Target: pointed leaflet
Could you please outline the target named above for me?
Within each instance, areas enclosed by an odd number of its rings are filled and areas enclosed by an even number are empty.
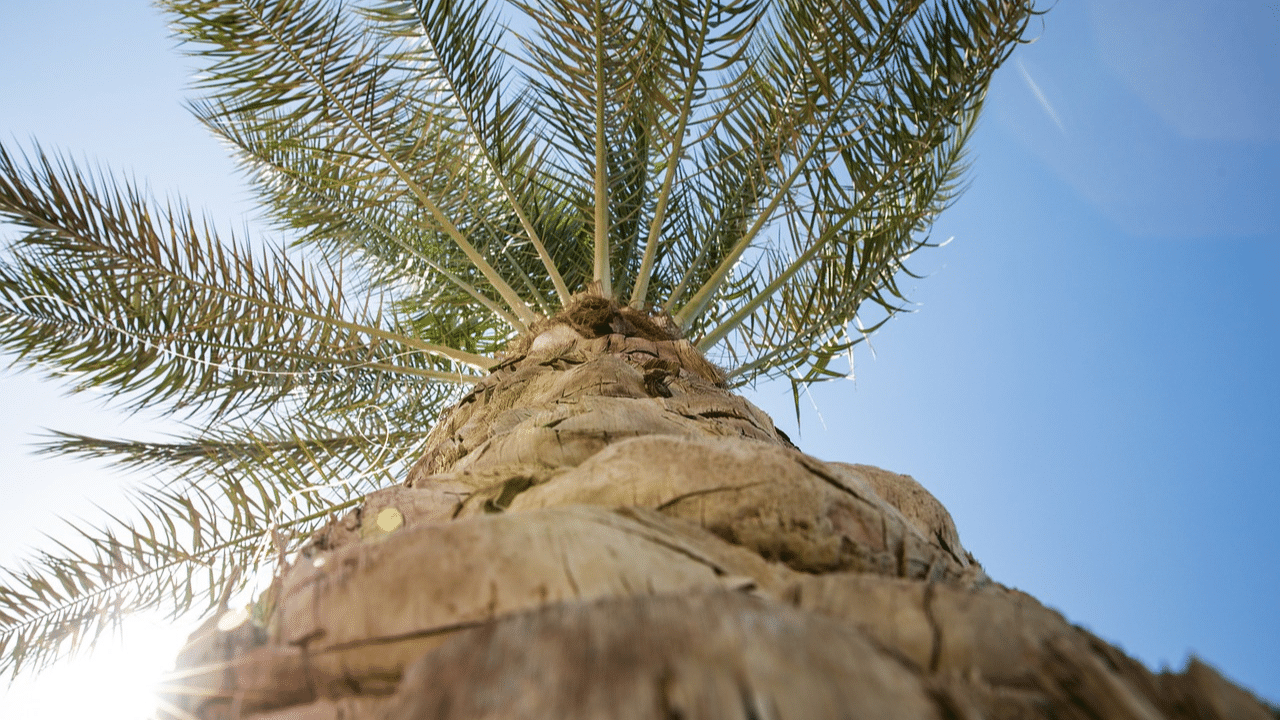
[[[245,243],[225,243],[182,208],[156,208],[131,186],[118,187],[110,178],[87,179],[74,168],[41,155],[24,166],[0,146],[0,214],[27,232],[10,246],[10,259],[0,267],[0,310],[8,326],[0,344],[27,362],[79,375],[80,387],[97,386],[114,395],[131,394],[133,406],[168,403],[168,410],[242,412],[271,406],[300,381],[338,371],[377,378],[387,374],[447,381],[461,380],[457,366],[487,366],[488,359],[453,348],[413,340],[386,323],[377,309],[345,295],[330,267],[310,265],[282,252],[256,252]]]
[[[715,117],[703,117],[708,87],[714,81],[717,69],[737,64],[748,47],[747,39],[758,20],[761,3],[749,0],[724,3],[707,0],[692,2],[655,2],[648,21],[663,27],[658,58],[652,64],[651,77],[646,77],[648,97],[660,112],[664,109],[669,116],[659,120],[656,168],[662,176],[661,186],[656,192],[642,259],[633,284],[631,305],[642,308],[648,301],[650,281],[662,247],[672,241],[663,237],[668,209],[681,179],[688,145],[698,143],[701,138],[689,136],[702,130],[701,125],[714,124]]]
[[[914,2],[862,16],[849,10],[853,3],[835,2],[830,6],[790,3],[771,23],[778,41],[759,58],[761,73],[779,81],[774,108],[791,108],[773,116],[780,162],[767,175],[770,194],[715,272],[676,314],[677,320],[697,328],[703,351],[732,336],[731,350],[746,367],[738,376],[743,383],[760,372],[798,370],[806,378],[826,377],[826,364],[848,344],[836,339],[868,298],[888,309],[887,296],[899,296],[892,282],[905,257],[924,242],[919,237],[954,194],[966,125],[978,108],[992,73],[1024,31],[1032,9],[1030,3]],[[744,273],[753,266],[750,292],[742,293],[740,281],[729,282],[734,273]],[[741,265],[749,250],[768,261]],[[973,33],[993,39],[990,45],[975,46]]]
[[[278,532],[291,546],[368,492],[401,477],[420,452],[426,432],[391,429],[412,426],[412,420],[431,410],[418,402],[398,402],[366,418],[351,412],[322,423],[298,418],[246,427],[226,424],[222,430],[174,443],[133,443],[64,435],[52,448],[89,457],[106,457],[132,469],[154,468],[164,472],[154,482],[134,492],[132,512],[95,529],[75,522],[77,540],[43,552],[0,578],[0,644],[17,648],[0,662],[0,672],[16,672],[26,665],[42,666],[113,625],[123,613],[155,608],[175,616],[191,609],[211,611],[221,588],[232,586],[243,573],[273,559]]]
[[[474,174],[475,160],[465,139],[460,142],[456,99],[443,92],[436,67],[402,59],[402,39],[370,26],[379,17],[350,11],[339,4],[301,0],[270,2],[263,0],[167,0],[162,5],[175,16],[175,29],[195,46],[193,54],[207,61],[202,87],[212,91],[217,102],[204,108],[216,108],[251,131],[267,131],[279,124],[310,136],[316,159],[337,165],[372,203],[398,207],[404,220],[437,237],[431,246],[412,250],[433,259],[444,248],[461,253],[517,320],[519,331],[537,317],[490,260],[494,248],[478,244],[471,228],[485,225],[493,208],[492,191]]]
[[[500,188],[524,233],[523,240],[532,245],[563,306],[569,299],[569,291],[551,255],[534,225],[519,193],[520,174],[536,171],[525,162],[533,147],[524,131],[528,109],[521,97],[502,103],[504,75],[500,37],[502,28],[498,18],[484,2],[451,0],[419,0],[412,3],[412,14],[405,11],[406,2],[387,2],[378,9],[401,22],[402,34],[412,38],[422,38],[436,61],[465,121],[466,131],[472,136],[493,180]]]
[[[635,206],[634,188],[640,174],[647,169],[647,157],[638,157],[635,143],[647,141],[648,123],[639,84],[646,65],[652,59],[656,29],[647,25],[640,9],[626,0],[554,0],[536,5],[518,1],[512,3],[533,20],[537,32],[524,42],[534,95],[547,139],[565,158],[557,174],[577,192],[565,199],[574,203],[587,221],[593,253],[593,278],[606,298],[613,296],[614,274],[612,244],[626,241],[615,236],[618,226],[634,218]],[[625,183],[632,183],[632,193],[624,189]],[[589,179],[589,183],[578,182],[578,178]]]

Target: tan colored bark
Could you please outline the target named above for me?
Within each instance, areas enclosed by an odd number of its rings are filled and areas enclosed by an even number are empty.
[[[1271,710],[1197,660],[1183,673],[1157,675],[1026,595],[994,584],[964,549],[948,512],[914,479],[872,467],[819,461],[798,451],[759,409],[720,386],[720,375],[683,340],[662,338],[659,326],[594,317],[588,323],[549,323],[442,419],[404,485],[381,490],[316,536],[281,579],[273,618],[265,630],[247,624],[227,633],[206,627],[183,652],[169,702],[197,716],[295,720],[387,718],[1128,718],[1272,718]]]

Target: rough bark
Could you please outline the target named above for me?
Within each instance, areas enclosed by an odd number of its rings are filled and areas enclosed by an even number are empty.
[[[660,326],[605,311],[585,321],[549,323],[443,418],[405,484],[370,494],[362,508],[334,521],[309,544],[279,581],[269,623],[219,631],[211,620],[181,654],[169,705],[198,717],[270,720],[552,718],[684,719],[985,718],[1272,719],[1276,713],[1196,659],[1182,673],[1157,675],[1028,596],[992,582],[965,550],[947,511],[913,479],[871,467],[819,461],[801,452],[752,404],[722,388],[720,374],[685,341],[669,338]]]

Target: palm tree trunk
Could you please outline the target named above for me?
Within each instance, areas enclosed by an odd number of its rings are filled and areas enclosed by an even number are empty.
[[[799,452],[762,411],[722,387],[720,373],[686,343],[624,313],[550,323],[444,417],[405,484],[371,494],[361,509],[331,524],[302,551],[269,599],[270,622],[221,631],[210,622],[181,654],[169,703],[175,716],[272,719],[457,718],[816,719],[833,718],[1273,718],[1275,712],[1195,659],[1182,674],[1156,674],[1026,595],[993,583],[964,549],[947,511],[913,479],[870,467],[824,462]]]

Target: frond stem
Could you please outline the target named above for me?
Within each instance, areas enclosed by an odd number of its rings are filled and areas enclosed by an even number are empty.
[[[486,149],[481,153],[520,222],[529,241],[534,247],[553,284],[562,304],[567,306],[571,295],[562,276],[528,217],[523,206],[518,200],[507,179],[495,164],[491,155]],[[464,116],[468,131],[480,148],[485,148],[472,113],[460,101],[458,104]],[[447,72],[441,62],[442,76],[455,98],[459,96],[454,78]],[[442,55],[437,48],[437,40],[424,31],[423,35],[427,38],[433,52],[438,58]],[[424,29],[430,25],[421,17],[422,9],[419,5],[416,9]]]
[[[685,328],[703,312],[721,286],[727,279],[739,259],[767,223],[801,174],[838,116],[836,112],[830,112],[815,134],[804,154],[797,160],[787,178],[781,183],[769,204],[758,216],[753,224],[734,245],[707,281],[695,294],[673,317],[679,327]],[[885,42],[891,36],[896,37],[896,33],[919,8],[918,2],[914,8],[895,8],[895,14],[901,11],[903,15],[893,24],[895,32],[881,32],[880,39]],[[838,101],[831,103],[835,107],[841,107],[855,91],[857,83],[849,82]],[[768,297],[767,292],[755,297],[750,304],[753,310]],[[877,53],[868,51],[863,59],[864,65]],[[805,252],[806,259],[812,256],[813,252]],[[770,288],[776,289],[777,282],[770,284]],[[718,328],[715,332],[720,337],[727,333],[720,333]]]
[[[907,163],[909,159],[913,161],[933,148],[924,145],[921,150],[910,156],[904,155],[882,172],[875,184],[866,190],[855,204],[844,213],[839,220],[828,227],[821,235],[763,290],[746,303],[731,316],[698,342],[697,346],[703,353],[707,351],[739,325],[801,269],[838,232],[853,219],[865,205],[884,185],[893,174]],[[949,164],[954,167],[959,161],[958,155],[953,153]],[[921,136],[926,137],[930,134],[922,132]]]
[[[593,7],[596,28],[595,37],[595,66],[594,70],[596,115],[595,122],[594,223],[594,269],[593,278],[598,284],[602,298],[612,298],[609,233],[607,159],[605,79],[604,12],[601,0],[595,0]]]
[[[657,248],[676,173],[684,145],[684,137],[691,112],[694,94],[703,63],[702,50],[707,34],[707,25],[710,19],[711,3],[705,2],[700,26],[703,31],[698,40],[697,62],[689,69],[689,78],[685,90],[677,127],[673,137],[672,148],[668,156],[664,179],[657,198],[653,216],[630,302],[631,306],[638,309],[644,305],[648,292],[648,287],[656,260]]]
[[[295,64],[302,69],[326,97],[373,148],[384,163],[400,178],[436,221],[439,226],[488,280],[521,321],[515,328],[523,333],[528,325],[537,320],[537,316],[515,291],[475,248],[447,215],[384,147],[367,127],[357,119],[351,109],[337,98],[329,88],[323,77],[318,75],[294,50],[287,38],[283,38],[250,3],[240,0],[240,3],[288,54]]]
[[[178,273],[164,266],[141,263],[131,256],[117,251],[91,238],[83,237],[32,213],[10,211],[12,215],[23,216],[27,225],[52,231],[62,235],[69,235],[97,249],[104,254],[153,274],[217,295],[221,295],[276,312],[292,314],[353,332],[360,333],[397,343],[430,354],[447,358],[482,371],[487,371],[494,361],[490,358],[450,347],[427,342],[379,328],[372,327],[268,300],[258,296],[235,292],[233,289]]]

